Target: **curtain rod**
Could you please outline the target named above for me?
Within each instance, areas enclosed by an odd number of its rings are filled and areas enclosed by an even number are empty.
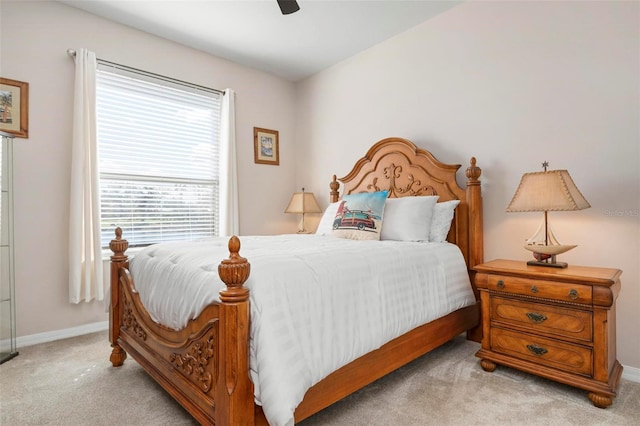
[[[164,76],[139,69],[127,66],[104,60],[98,58],[97,61],[99,63],[108,65],[125,70],[131,71],[137,73],[175,82],[181,83],[185,85],[225,95],[225,90],[214,89],[207,87],[184,81],[169,77]],[[69,48],[66,52],[70,57],[75,58],[76,56],[76,50]]]

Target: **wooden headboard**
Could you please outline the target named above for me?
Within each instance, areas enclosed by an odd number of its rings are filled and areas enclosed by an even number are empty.
[[[457,208],[447,240],[459,246],[464,256],[469,269],[483,262],[483,249],[482,202],[480,181],[481,169],[476,166],[476,160],[472,156],[469,166],[466,170],[466,189],[461,188],[456,181],[457,172],[461,165],[446,164],[439,161],[429,152],[418,147],[410,141],[402,138],[388,138],[380,141],[371,147],[363,158],[359,159],[349,174],[339,179],[334,175],[331,184],[330,200],[335,203],[340,198],[339,187],[343,183],[342,194],[388,190],[391,197],[439,195],[439,202],[458,199],[460,203]]]

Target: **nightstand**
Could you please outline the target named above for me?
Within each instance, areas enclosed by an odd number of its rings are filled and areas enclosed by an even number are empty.
[[[527,265],[524,261],[496,260],[474,267],[476,287],[480,290],[482,318],[482,347],[475,355],[481,359],[481,368],[490,372],[495,370],[497,363],[589,391],[588,397],[596,407],[605,408],[612,404],[623,368],[616,358],[616,321],[615,304],[620,288],[620,270],[591,267],[571,266],[562,269]]]

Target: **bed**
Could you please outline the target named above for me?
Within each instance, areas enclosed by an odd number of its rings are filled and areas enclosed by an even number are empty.
[[[228,256],[199,269],[217,270],[222,286],[218,295],[180,328],[167,326],[145,307],[134,280],[136,276],[142,279],[142,272],[132,273],[126,252],[128,245],[119,227],[110,245],[113,254],[111,260],[110,340],[112,348],[110,360],[117,368],[130,355],[175,399],[201,424],[236,425],[268,424],[267,418],[277,425],[298,422],[315,413],[466,331],[470,339],[479,340],[479,308],[476,289],[471,290],[472,302],[425,323],[415,324],[388,340],[382,341],[329,372],[306,387],[289,420],[265,415],[267,406],[256,397],[257,379],[255,365],[281,357],[278,353],[256,359],[254,355],[258,339],[252,335],[252,328],[267,328],[270,323],[257,316],[256,303],[250,304],[250,297],[260,292],[259,284],[268,282],[275,275],[290,275],[279,264],[267,265],[254,240],[281,248],[283,253],[291,249],[291,265],[307,263],[315,254],[302,248],[314,246],[314,241],[329,242],[316,235],[284,237],[242,237],[243,251],[254,254],[245,258],[240,254],[240,238],[233,236],[228,242]],[[416,196],[438,197],[438,204],[458,199],[445,246],[454,246],[461,259],[463,273],[472,286],[471,268],[483,261],[482,201],[479,177],[481,173],[474,157],[466,169],[466,189],[456,183],[459,166],[441,163],[432,154],[401,138],[388,138],[374,144],[345,177],[338,179],[334,175],[330,185],[330,202],[334,204],[354,194],[385,191],[389,199]],[[409,263],[388,274],[399,276],[423,262],[406,255]],[[412,299],[399,291],[394,293],[393,287],[385,287],[385,298]],[[336,243],[339,249],[356,251],[351,247],[360,242],[344,240]],[[416,250],[425,250],[434,244],[407,243]],[[290,297],[290,287],[276,294],[283,299]],[[379,242],[387,244],[385,250],[401,245],[394,242]],[[269,275],[255,276],[261,268],[269,271]],[[435,253],[424,258],[440,257]],[[336,316],[338,325],[344,320]]]

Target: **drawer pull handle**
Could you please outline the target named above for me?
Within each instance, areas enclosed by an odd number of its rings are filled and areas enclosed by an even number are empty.
[[[505,285],[504,286],[504,281],[502,280],[498,280],[497,282],[497,286],[499,289],[503,289]]]
[[[545,315],[533,312],[527,312],[526,315],[532,323],[539,324],[548,319]]]
[[[539,356],[541,356],[547,353],[549,351],[548,350],[542,347],[535,345],[527,345],[527,349],[534,355]]]
[[[568,294],[571,299],[574,300],[578,298],[578,294],[577,290],[573,289],[571,289]]]
[[[531,291],[534,293],[537,293],[538,291],[537,287],[535,285],[531,287]]]

